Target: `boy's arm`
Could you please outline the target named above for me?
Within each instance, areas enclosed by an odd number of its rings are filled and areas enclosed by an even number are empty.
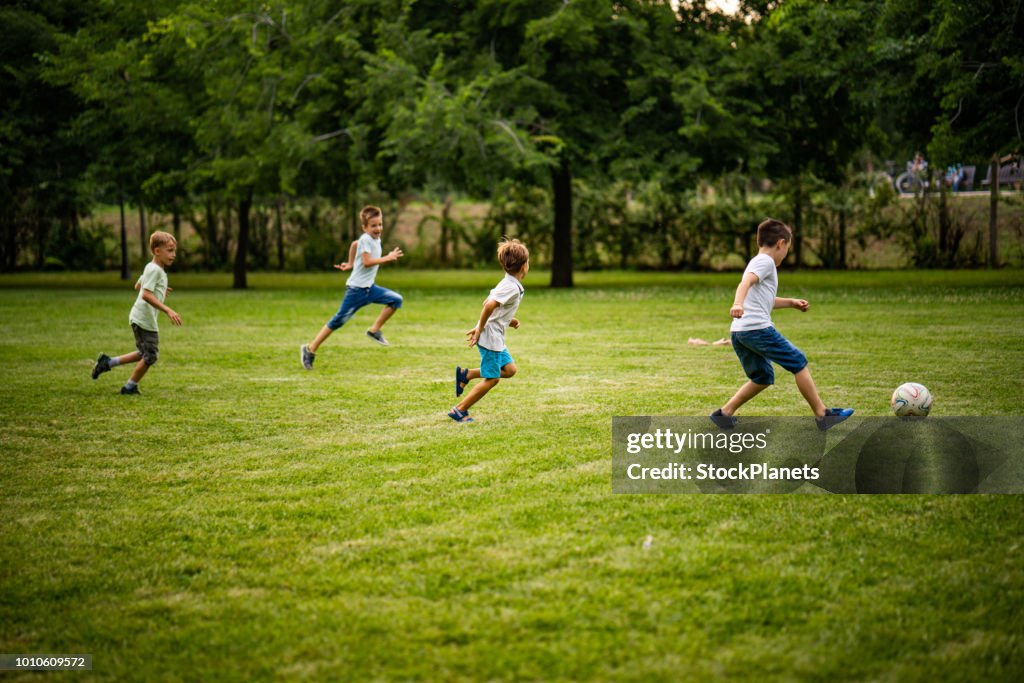
[[[479,320],[477,326],[471,329],[466,334],[469,347],[476,345],[476,344],[490,315],[500,306],[499,302],[493,299],[487,299],[483,305],[481,315]]]
[[[399,247],[395,247],[388,255],[380,258],[372,258],[366,251],[362,255],[362,259],[364,267],[370,267],[397,260],[399,258],[404,255],[402,251]]]
[[[154,307],[164,312],[176,326],[181,326],[182,322],[181,317],[173,310],[157,299],[153,292],[147,289],[142,289],[142,297],[144,301]]]
[[[803,312],[808,311],[809,304],[806,300],[800,299],[786,298],[776,297],[773,306],[774,309],[787,308],[796,308]]]
[[[358,245],[358,240],[351,243],[348,258],[348,260],[340,264],[335,265],[334,268],[344,271],[350,270],[353,266]]]
[[[746,272],[737,288],[734,298],[734,302],[730,310],[730,316],[734,318],[740,318],[744,315],[743,303],[751,286],[759,281],[759,277],[754,272]]]

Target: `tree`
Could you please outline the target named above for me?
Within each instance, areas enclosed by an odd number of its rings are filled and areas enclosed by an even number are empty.
[[[32,6],[18,5],[0,8],[0,27],[5,37],[0,46],[0,111],[0,270],[15,270],[24,247],[31,245],[34,251],[35,267],[42,267],[54,240],[68,257],[74,257],[79,215],[85,211],[88,203],[83,193],[82,182],[89,151],[73,133],[73,123],[83,106],[68,88],[44,81],[40,56],[54,49],[62,31],[75,29],[83,23],[90,9],[88,3],[52,2]]]
[[[754,27],[750,40],[741,42],[742,58],[761,75],[752,89],[741,90],[733,96],[761,103],[765,115],[751,121],[749,135],[766,151],[765,168],[771,176],[786,178],[792,205],[792,224],[794,228],[794,258],[798,266],[802,263],[803,223],[808,201],[805,174],[812,174],[834,184],[839,184],[850,161],[861,147],[871,125],[872,110],[866,100],[858,96],[872,77],[870,61],[864,57],[870,36],[873,3],[866,0],[846,0],[822,4],[813,0],[793,0],[769,9],[767,2],[762,9],[768,15]]]

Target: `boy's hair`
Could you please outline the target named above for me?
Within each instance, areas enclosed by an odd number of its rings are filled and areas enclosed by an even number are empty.
[[[369,205],[360,210],[360,216],[361,224],[364,226],[368,225],[371,219],[377,217],[382,216],[382,210],[378,207]]]
[[[760,223],[757,229],[757,242],[759,247],[773,246],[781,239],[785,240],[787,243],[792,241],[792,229],[784,223],[776,219],[770,218]]]
[[[150,250],[153,251],[157,248],[166,246],[173,243],[176,244],[176,241],[173,235],[164,231],[154,231],[150,237]]]
[[[524,266],[529,260],[529,252],[527,247],[517,239],[505,237],[501,241],[498,246],[497,253],[498,259],[505,271],[510,274],[515,274],[520,272]]]

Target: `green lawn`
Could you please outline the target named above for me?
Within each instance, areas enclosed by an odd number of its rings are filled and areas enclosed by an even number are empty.
[[[313,373],[299,366],[299,345],[308,342],[340,302],[344,275],[252,275],[250,292],[230,291],[228,275],[170,274],[170,303],[186,321],[180,329],[161,317],[161,360],[143,381],[141,397],[119,396],[127,368],[89,380],[94,357],[133,349],[127,316],[135,294],[112,274],[0,276],[0,531],[0,653],[92,653],[98,680],[766,680],[1017,680],[1024,672],[1024,496],[624,496],[611,494],[611,417],[615,415],[703,415],[724,401],[744,378],[730,348],[687,347],[687,337],[725,337],[735,275],[580,274],[577,290],[549,290],[545,273],[533,272],[509,346],[521,369],[474,408],[475,424],[456,425],[443,415],[454,402],[451,371],[478,358],[460,342],[500,272],[418,273],[381,270],[379,283],[402,291],[407,305],[384,329],[394,346],[382,349],[362,336],[377,309],[364,310],[321,348]],[[806,351],[825,402],[853,406],[863,415],[885,415],[892,388],[905,381],[924,382],[935,396],[934,415],[1020,415],[1024,392],[1024,271],[781,274],[780,295],[810,299],[810,312],[777,311],[777,327]],[[791,379],[781,372],[779,385],[755,399],[749,414],[808,414]],[[67,680],[76,673],[8,674],[12,680]]]

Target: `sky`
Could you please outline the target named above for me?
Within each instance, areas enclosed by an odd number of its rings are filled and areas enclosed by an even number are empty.
[[[739,0],[709,0],[708,4],[711,9],[718,9],[727,13],[735,13],[736,9],[738,8]],[[678,0],[669,0],[674,9],[678,7]]]

